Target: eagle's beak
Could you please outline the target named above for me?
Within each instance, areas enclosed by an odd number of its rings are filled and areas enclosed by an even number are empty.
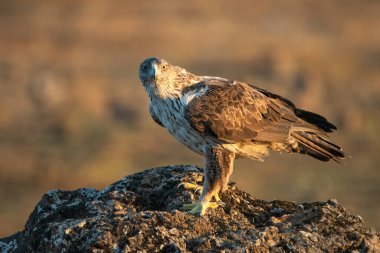
[[[155,61],[144,61],[140,66],[140,71],[139,71],[140,78],[143,82],[144,81],[150,80],[155,78],[155,73],[156,65]]]

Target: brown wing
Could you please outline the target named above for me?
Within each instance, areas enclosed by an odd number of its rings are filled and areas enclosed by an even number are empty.
[[[298,146],[290,151],[309,155],[317,159],[324,161],[328,161],[332,159],[340,163],[346,156],[340,147],[330,141],[327,137],[326,132],[331,132],[337,128],[320,115],[300,109],[295,107],[293,103],[282,97],[250,85],[238,82],[233,82],[221,79],[210,79],[197,84],[185,91],[196,94],[199,89],[198,95],[188,104],[185,112],[185,116],[193,128],[205,135],[213,137],[226,142],[240,142],[257,141],[286,143],[290,138],[296,141]]]
[[[261,92],[256,88],[240,82],[235,82],[219,79],[210,79],[196,85],[207,87],[207,91],[202,95],[196,96],[188,105],[185,112],[185,116],[193,128],[205,135],[211,136],[227,142],[245,142],[254,140],[258,141],[277,142],[283,142],[288,138],[290,129],[294,123],[302,125],[303,121],[299,119],[295,113],[293,104],[288,103],[283,100],[269,97]]]

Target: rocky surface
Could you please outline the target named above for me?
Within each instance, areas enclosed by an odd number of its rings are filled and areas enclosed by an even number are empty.
[[[44,195],[28,219],[24,230],[7,238],[0,239],[0,252],[205,252],[353,252],[380,252],[379,233],[364,228],[362,218],[347,213],[335,200],[323,202],[297,204],[285,201],[267,201],[256,199],[236,187],[232,182],[229,186],[229,190],[220,196],[226,205],[209,211],[204,217],[198,217],[180,211],[181,205],[195,200],[200,196],[196,193],[177,187],[182,181],[191,181],[201,184],[202,178],[201,169],[191,166],[169,166],[149,170],[126,177],[102,190],[90,189],[81,189],[73,191],[53,190]]]

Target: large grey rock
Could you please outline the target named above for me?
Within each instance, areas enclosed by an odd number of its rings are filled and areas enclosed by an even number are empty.
[[[185,181],[202,182],[202,169],[191,166],[170,166],[149,170],[126,177],[102,190],[90,189],[81,189],[73,191],[53,190],[44,195],[28,219],[24,230],[0,241],[0,252],[204,252],[268,252],[380,252],[379,233],[364,228],[362,219],[349,213],[334,201],[297,204],[285,201],[267,201],[256,199],[238,188],[231,182],[228,191],[220,196],[226,205],[207,212],[204,217],[198,217],[179,210],[182,204],[196,200],[199,196],[195,193],[176,186]]]

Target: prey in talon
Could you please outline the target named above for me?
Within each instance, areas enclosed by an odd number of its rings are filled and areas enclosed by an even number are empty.
[[[195,152],[205,157],[203,187],[199,188],[183,183],[184,187],[190,190],[201,190],[200,198],[196,203],[184,205],[183,208],[193,214],[204,215],[208,208],[216,207],[220,201],[219,194],[227,189],[228,182],[233,170],[233,163],[236,158],[245,158],[262,161],[264,157],[268,156],[270,150],[278,152],[305,154],[322,161],[328,161],[333,160],[340,163],[346,156],[342,149],[331,141],[328,135],[337,128],[323,116],[297,107],[289,100],[281,96],[250,84],[218,77],[195,75],[181,67],[172,65],[162,58],[152,57],[146,59],[141,63],[139,77],[149,97],[149,110],[152,117],[155,122],[166,129],[180,142]]]

